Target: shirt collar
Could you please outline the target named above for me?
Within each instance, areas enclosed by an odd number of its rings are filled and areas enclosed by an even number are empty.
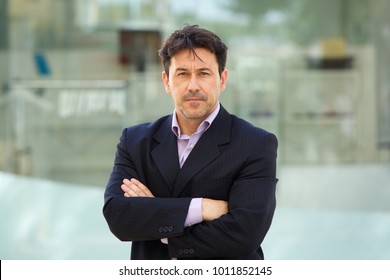
[[[199,125],[197,129],[197,133],[206,131],[208,128],[212,123],[214,121],[220,110],[220,103],[218,102],[216,107],[206,119]],[[181,134],[180,127],[179,127],[176,115],[176,110],[174,110],[172,119],[172,123],[171,128],[174,134],[179,138],[181,137]]]

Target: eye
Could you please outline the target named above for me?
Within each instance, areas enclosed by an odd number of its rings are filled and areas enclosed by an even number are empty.
[[[186,76],[189,74],[186,72],[179,72],[178,71],[177,76]]]
[[[210,75],[209,72],[203,71],[201,73],[200,71],[200,76],[209,76]]]

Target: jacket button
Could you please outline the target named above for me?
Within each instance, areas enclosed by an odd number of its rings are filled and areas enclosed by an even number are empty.
[[[189,248],[189,253],[192,254],[194,254],[194,249],[192,247],[190,250]]]
[[[168,230],[170,231],[168,232],[172,232],[174,229],[174,227],[173,226],[169,226]]]
[[[164,228],[162,227],[159,228],[159,233],[163,233],[164,232]]]
[[[182,255],[183,253],[183,249],[179,249],[179,255]]]

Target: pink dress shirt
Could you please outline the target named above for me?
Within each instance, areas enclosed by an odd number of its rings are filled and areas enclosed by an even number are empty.
[[[180,166],[181,168],[188,157],[192,150],[195,146],[197,142],[203,134],[210,126],[218,114],[220,109],[220,105],[219,102],[214,111],[200,124],[195,133],[190,136],[181,133],[176,116],[176,110],[174,111],[172,121],[172,132],[177,136],[178,154]],[[185,222],[184,226],[186,227],[202,222],[202,198],[193,198],[191,201]],[[162,239],[162,243],[167,243],[167,239]]]

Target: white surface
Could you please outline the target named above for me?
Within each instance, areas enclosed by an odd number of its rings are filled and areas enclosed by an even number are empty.
[[[0,259],[128,259],[130,243],[122,243],[111,234],[102,214],[103,198],[103,189],[78,185],[72,185],[50,181],[24,177],[19,177],[10,174],[0,173],[0,218],[1,222],[0,235]]]
[[[263,244],[266,260],[313,259],[390,259],[390,169],[389,165],[359,166],[303,166],[283,167],[279,168],[278,205],[272,226]],[[102,213],[104,188],[79,185],[72,185],[33,178],[22,177],[0,172],[0,259],[129,259],[130,244],[120,242],[110,233]]]

